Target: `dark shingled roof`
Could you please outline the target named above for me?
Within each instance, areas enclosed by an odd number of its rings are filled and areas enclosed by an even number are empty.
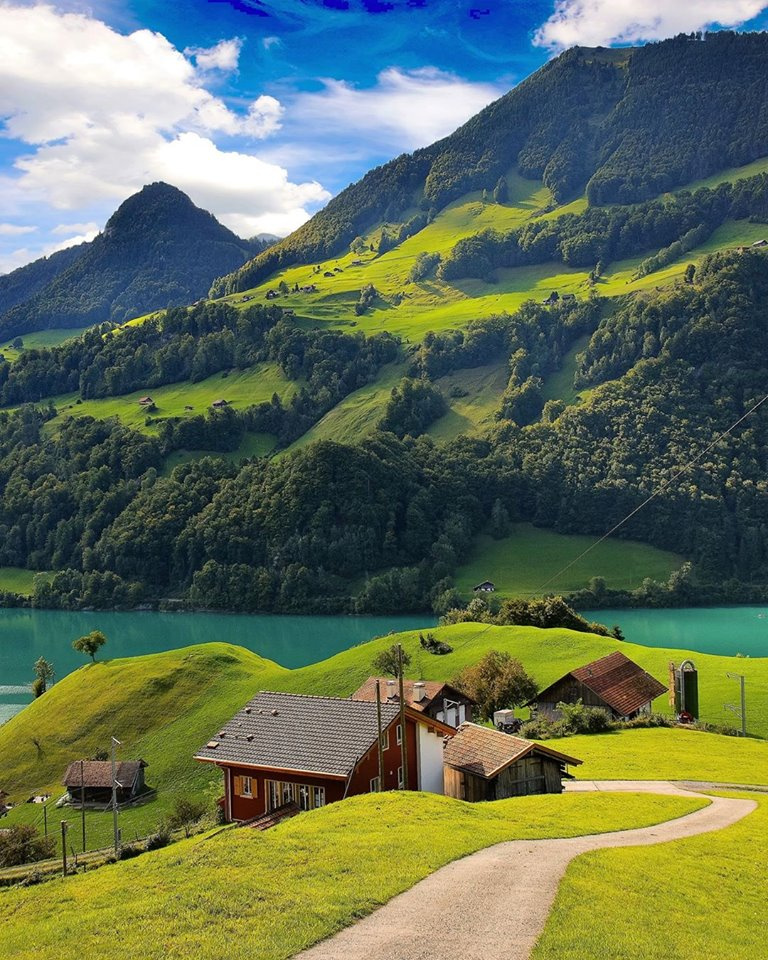
[[[666,692],[668,688],[619,651],[610,654],[584,666],[571,671],[565,676],[571,676],[588,688],[621,716],[629,715]],[[537,695],[536,700],[542,700],[550,688]]]
[[[111,761],[99,761],[89,760],[83,762],[83,785],[87,788],[112,788],[112,766]],[[132,785],[141,767],[148,766],[142,759],[133,761],[119,761],[116,765],[115,779],[126,788]],[[69,788],[79,788],[81,784],[81,770],[80,761],[75,761],[69,764],[62,782]]]
[[[456,735],[447,742],[444,751],[444,762],[450,765],[486,779],[491,779],[511,764],[533,752],[544,755],[565,763],[580,765],[582,761],[554,750],[547,746],[489,728],[470,723],[463,723],[458,729]]]
[[[423,700],[417,702],[413,698],[414,684],[419,681],[409,680],[403,680],[405,704],[411,709],[422,712],[430,705],[435,698],[444,693],[448,693],[448,699],[472,703],[471,699],[446,683],[432,681],[423,681],[425,695]],[[357,691],[351,695],[351,699],[361,701],[375,702],[376,697],[375,688],[376,680],[379,679],[382,704],[388,700],[388,693],[387,678],[369,677]],[[399,685],[396,680],[396,697],[388,702],[399,703]]]
[[[262,691],[212,736],[208,743],[197,752],[195,759],[246,765],[340,777],[347,777],[352,773],[359,759],[377,742],[377,715],[375,703],[344,699]],[[399,715],[399,705],[385,702],[382,706],[382,725],[385,730]]]

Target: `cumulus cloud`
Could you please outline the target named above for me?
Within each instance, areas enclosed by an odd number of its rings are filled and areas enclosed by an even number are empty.
[[[291,108],[291,118],[297,122],[312,125],[325,132],[344,132],[349,135],[362,134],[370,141],[391,145],[393,153],[425,146],[448,134],[493,100],[506,91],[492,84],[474,83],[432,67],[406,71],[392,67],[380,72],[375,87],[360,89],[340,80],[326,79],[320,91],[300,94]]]
[[[74,234],[90,234],[94,237],[99,229],[99,225],[93,221],[82,223],[66,223],[58,224],[49,231],[53,236],[65,236],[69,237]]]
[[[216,70],[224,72],[231,72],[237,69],[243,41],[239,38],[223,40],[209,48],[188,48],[185,52],[190,56],[194,57],[196,65],[203,70]]]
[[[553,14],[537,31],[534,37],[535,44],[554,50],[564,49],[575,45],[596,46],[664,39],[682,32],[692,32],[713,26],[732,27],[738,26],[752,19],[768,6],[765,0],[643,0],[642,4],[634,0],[557,0]]]
[[[162,178],[179,187],[235,230],[248,234],[266,230],[276,232],[276,222],[291,230],[309,217],[307,206],[323,203],[330,195],[316,182],[292,184],[285,169],[247,153],[220,149],[216,137],[263,138],[279,128],[283,106],[273,97],[261,96],[238,114],[204,87],[205,74],[160,34],[142,29],[125,36],[87,15],[64,13],[44,4],[32,7],[0,2],[3,29],[0,33],[0,114],[6,135],[31,147],[14,161],[18,177],[3,179],[0,198],[6,211],[18,208],[26,199],[64,210],[91,209],[95,203],[116,204],[146,183]],[[225,69],[237,62],[240,41],[225,41],[195,55],[198,67]]]

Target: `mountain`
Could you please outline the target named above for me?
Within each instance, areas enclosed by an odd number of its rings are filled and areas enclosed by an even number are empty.
[[[101,234],[92,241],[29,264],[0,279],[0,338],[36,330],[80,327],[108,320],[119,322],[159,308],[191,302],[205,295],[213,279],[237,267],[264,246],[241,240],[207,212],[195,206],[183,192],[161,181],[147,186],[126,200],[110,218]]]
[[[526,178],[540,178],[558,203],[584,190],[591,204],[638,202],[725,168],[741,165],[768,154],[768,37],[764,34],[717,33],[681,37],[643,47],[614,50],[574,48],[553,60],[443,140],[379,167],[345,190],[298,230],[213,286],[212,295],[222,295],[251,288],[279,268],[338,255],[356,237],[383,221],[400,221],[405,213],[434,215],[463,194],[476,190],[492,190],[511,167]]]

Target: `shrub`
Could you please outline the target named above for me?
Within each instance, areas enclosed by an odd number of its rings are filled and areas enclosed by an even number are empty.
[[[420,633],[419,636],[420,647],[430,653],[436,655],[445,655],[450,653],[454,650],[449,644],[436,638],[432,633],[428,633],[426,637]]]
[[[156,832],[149,837],[146,844],[146,849],[149,851],[163,848],[169,844],[171,840],[171,830],[167,823],[163,822],[158,825]]]
[[[178,797],[175,802],[168,820],[168,826],[172,829],[183,828],[187,839],[190,835],[191,829],[202,819],[206,812],[206,805],[203,801],[196,798],[184,797]]]
[[[556,707],[561,716],[560,722],[569,734],[581,734],[600,733],[614,728],[614,723],[609,713],[603,708],[584,705],[581,700],[573,704],[559,702]]]
[[[49,859],[55,855],[56,847],[56,841],[54,837],[42,837],[33,825],[17,824],[0,834],[0,867],[9,867]]]
[[[462,671],[453,683],[456,688],[471,697],[478,705],[479,711],[484,718],[491,719],[496,710],[519,706],[534,697],[537,691],[537,686],[533,678],[527,674],[519,660],[507,653],[491,650],[478,663]]]

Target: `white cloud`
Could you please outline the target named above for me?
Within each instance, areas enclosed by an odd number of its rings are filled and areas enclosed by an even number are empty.
[[[429,67],[408,71],[392,67],[381,72],[374,87],[361,90],[343,81],[327,79],[321,91],[300,94],[291,108],[291,118],[299,123],[312,124],[318,133],[343,132],[351,138],[361,133],[371,140],[390,145],[393,153],[425,146],[448,134],[505,91],[491,84],[472,83],[454,75]]]
[[[221,41],[212,47],[208,48],[188,48],[185,52],[190,56],[194,57],[197,66],[203,70],[216,70],[224,72],[231,72],[237,69],[243,42],[239,37]]]
[[[280,129],[282,125],[281,120],[284,113],[284,108],[276,98],[266,95],[262,95],[250,105],[248,115],[243,124],[244,132],[259,139],[263,139]]]
[[[16,236],[31,233],[36,231],[37,227],[33,225],[24,225],[0,222],[0,236]]]
[[[58,224],[49,231],[53,236],[70,236],[74,234],[92,234],[95,236],[99,229],[99,225],[94,222],[91,221],[83,223],[66,223]]]
[[[285,169],[245,152],[219,148],[216,137],[262,139],[279,128],[284,108],[274,97],[262,96],[238,113],[205,88],[206,72],[197,68],[162,35],[143,29],[124,36],[94,18],[78,14],[63,14],[48,5],[22,6],[0,0],[0,116],[7,136],[27,144],[30,149],[14,161],[18,176],[0,178],[0,210],[15,211],[35,203],[62,210],[87,210],[90,218],[98,209],[110,209],[148,182],[164,178],[239,232],[290,230],[309,217],[308,206],[322,204],[330,195],[316,182],[292,184]],[[226,41],[196,55],[196,63],[223,69],[235,64],[240,41]],[[91,232],[92,223],[76,225],[72,242]]]
[[[535,34],[534,43],[556,51],[576,45],[596,46],[664,39],[682,32],[692,32],[712,26],[735,27],[752,19],[768,6],[765,0],[645,0],[641,3],[636,0],[556,0],[554,12]]]

